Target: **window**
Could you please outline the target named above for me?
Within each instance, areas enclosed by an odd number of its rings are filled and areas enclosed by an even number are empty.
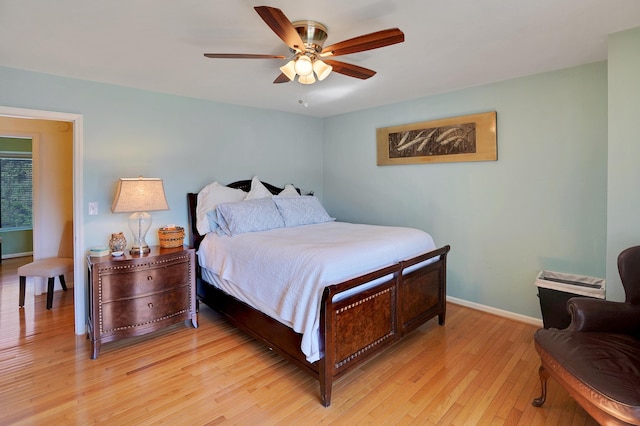
[[[32,228],[32,160],[31,153],[5,153],[0,153],[0,228],[4,229],[11,228]]]

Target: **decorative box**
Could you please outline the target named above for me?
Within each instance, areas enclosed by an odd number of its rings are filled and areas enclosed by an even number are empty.
[[[158,229],[158,234],[160,247],[165,248],[170,248],[181,247],[184,243],[184,230],[182,227],[174,226],[166,226]]]

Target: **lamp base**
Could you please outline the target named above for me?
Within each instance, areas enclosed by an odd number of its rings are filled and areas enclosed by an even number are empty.
[[[150,249],[145,240],[146,234],[150,227],[152,222],[151,217],[147,212],[134,212],[129,218],[129,226],[134,236],[134,240],[129,251],[131,255],[143,255],[149,253]]]
[[[148,254],[150,251],[150,249],[148,245],[143,245],[145,246],[133,246],[131,247],[129,252],[131,255],[135,255],[140,256]]]

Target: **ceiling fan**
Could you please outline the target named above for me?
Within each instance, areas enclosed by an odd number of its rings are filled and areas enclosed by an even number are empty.
[[[327,58],[355,53],[379,48],[403,42],[405,34],[398,28],[387,29],[363,35],[324,47],[323,46],[328,36],[326,27],[317,21],[305,20],[291,22],[280,9],[267,6],[255,6],[255,10],[276,35],[291,49],[292,56],[288,57],[280,55],[256,54],[204,53],[204,57],[213,58],[240,59],[279,59],[288,60],[287,64],[280,67],[281,73],[273,83],[282,83],[293,81],[297,75],[299,83],[306,84],[312,84],[317,80],[323,80],[333,71],[344,75],[361,79],[367,79],[375,75],[375,71],[355,65]]]

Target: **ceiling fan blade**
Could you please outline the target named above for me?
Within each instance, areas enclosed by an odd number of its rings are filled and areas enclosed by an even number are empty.
[[[361,79],[367,79],[375,75],[377,72],[366,68],[351,64],[339,61],[332,60],[328,60],[324,60],[325,63],[333,67],[333,71],[345,75]]]
[[[211,53],[205,53],[204,56],[208,58],[212,58],[235,59],[285,59],[285,56],[278,55],[256,54],[239,54],[223,53],[219,54]]]
[[[284,41],[286,45],[295,50],[300,51],[305,51],[305,46],[300,36],[289,20],[280,9],[266,6],[256,6],[254,8],[268,26]]]
[[[274,84],[285,83],[292,81],[283,73],[281,73],[273,82]]]
[[[324,48],[320,54],[321,57],[330,56],[336,56],[350,54],[383,47],[402,42],[404,41],[404,34],[399,28],[392,28],[360,36],[337,43]]]

